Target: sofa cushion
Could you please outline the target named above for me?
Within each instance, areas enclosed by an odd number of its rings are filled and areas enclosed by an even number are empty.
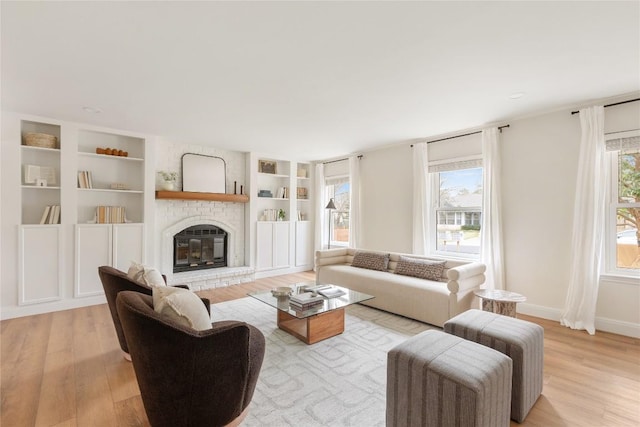
[[[205,330],[211,328],[211,320],[206,308],[199,297],[194,293],[189,290],[175,287],[162,286],[152,288],[154,310],[158,313],[168,318],[177,323],[198,330]]]
[[[442,278],[442,274],[444,270],[445,261],[432,261],[424,259],[420,259],[401,256],[395,269],[396,274],[421,278],[429,280],[440,281]]]
[[[388,268],[389,258],[389,254],[375,253],[371,252],[357,251],[353,257],[352,266],[362,268],[374,270],[384,271]]]
[[[138,262],[132,261],[131,265],[128,270],[127,276],[133,280],[143,283],[150,287],[163,286],[167,286],[163,278],[161,273],[156,269],[152,267],[146,266]]]

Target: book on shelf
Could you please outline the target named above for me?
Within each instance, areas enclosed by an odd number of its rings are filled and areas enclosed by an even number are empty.
[[[276,198],[281,198],[288,199],[289,197],[289,188],[287,187],[279,187],[276,193]]]
[[[40,224],[60,224],[60,205],[49,205],[44,208],[43,213],[41,217]]]
[[[96,223],[100,224],[117,223],[126,223],[125,212],[125,207],[121,206],[96,206]]]
[[[51,207],[50,205],[49,205],[45,207],[40,221],[40,224],[44,224],[48,223],[48,218]]]
[[[89,189],[93,188],[92,183],[92,179],[91,172],[89,171],[79,171],[78,174],[78,188]]]

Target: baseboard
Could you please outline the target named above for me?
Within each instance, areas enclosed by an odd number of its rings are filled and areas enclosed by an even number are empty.
[[[9,319],[33,315],[43,314],[53,312],[78,308],[106,303],[106,299],[104,295],[99,295],[85,298],[71,299],[64,300],[47,303],[20,306],[2,307],[0,310],[0,320],[4,320]]]
[[[640,324],[601,317],[596,317],[595,322],[595,326],[597,331],[609,332],[634,338],[640,338]],[[561,310],[542,306],[524,303],[519,303],[517,306],[517,312],[523,314],[560,322]]]
[[[255,274],[255,278],[258,279],[271,277],[288,274],[304,272],[309,271],[313,269],[313,265],[308,265],[304,266],[272,269],[268,270],[256,271]]]

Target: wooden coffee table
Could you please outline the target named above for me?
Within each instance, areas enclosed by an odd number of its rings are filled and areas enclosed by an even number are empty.
[[[341,296],[332,298],[324,298],[323,303],[306,311],[299,311],[292,308],[289,303],[289,296],[274,296],[271,291],[260,291],[247,294],[277,309],[277,327],[294,336],[307,344],[313,344],[322,340],[335,336],[344,332],[344,321],[345,315],[344,310],[346,306],[374,298],[373,296],[331,284],[333,288],[341,289],[345,294]],[[315,282],[306,282],[291,285],[292,293],[298,293],[304,291],[304,286],[313,286]]]

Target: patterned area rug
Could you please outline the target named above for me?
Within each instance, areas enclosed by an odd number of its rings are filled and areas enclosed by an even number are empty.
[[[266,339],[266,353],[260,376],[247,418],[242,425],[246,427],[279,426],[311,427],[316,426],[343,426],[368,427],[385,425],[386,379],[386,358],[388,350],[412,336],[433,327],[422,323],[364,306],[354,305],[346,308],[345,333],[312,345],[305,344],[276,327],[276,309],[249,297],[211,306],[213,320],[241,320],[253,325],[262,331]]]

